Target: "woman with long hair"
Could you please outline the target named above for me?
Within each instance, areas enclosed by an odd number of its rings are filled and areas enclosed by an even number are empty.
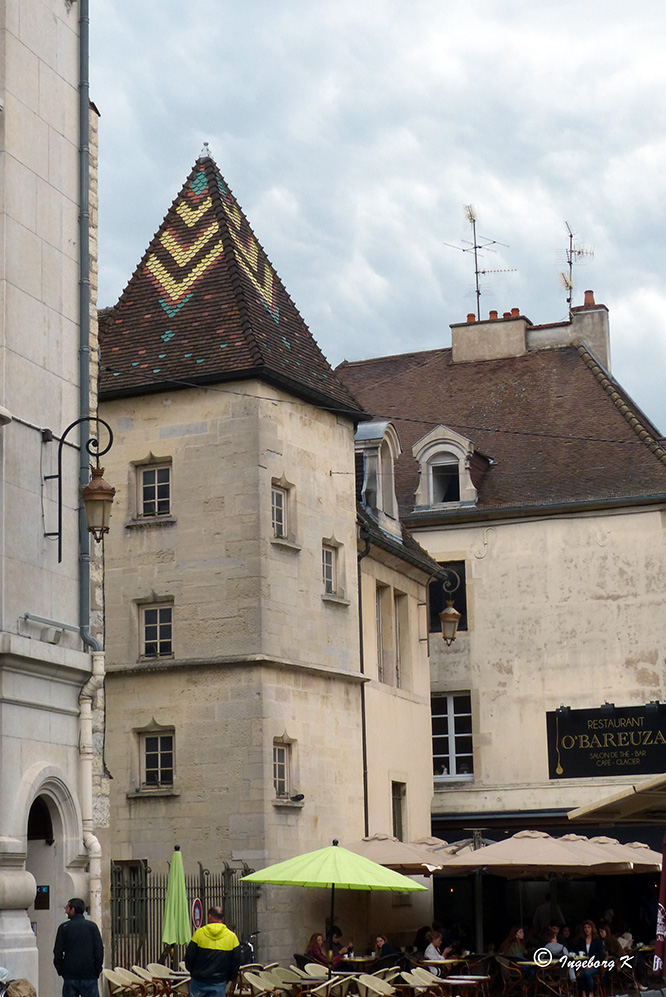
[[[324,949],[323,942],[323,935],[320,933],[314,933],[310,938],[306,950],[306,954],[313,962],[328,966],[328,956]]]
[[[597,932],[594,921],[587,919],[582,922],[578,938],[574,942],[570,949],[571,952],[576,952],[582,955],[591,963],[597,962],[601,963],[604,959],[604,945]],[[580,969],[577,975],[577,988],[581,997],[594,997],[594,979],[599,973],[599,967],[591,965]]]
[[[499,954],[511,958],[520,958],[526,955],[525,937],[524,928],[520,925],[513,925],[499,949]]]

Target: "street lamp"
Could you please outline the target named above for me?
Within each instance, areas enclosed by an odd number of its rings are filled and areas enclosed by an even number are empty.
[[[93,436],[89,438],[85,444],[85,451],[96,458],[96,466],[91,466],[91,479],[79,490],[83,502],[88,530],[98,543],[109,529],[109,521],[115,490],[103,478],[104,468],[99,466],[99,457],[108,452],[113,442],[113,433],[107,422],[95,416],[86,416],[75,421],[67,427],[60,438],[58,450],[58,469],[56,474],[45,475],[45,480],[56,479],[58,483],[57,494],[58,516],[58,531],[46,532],[45,537],[58,537],[58,562],[62,562],[62,451],[68,433],[78,425],[94,422],[105,427],[110,439],[106,446],[100,449],[99,439]],[[49,431],[44,430],[45,439],[53,439]]]
[[[79,490],[83,501],[88,531],[92,534],[96,541],[100,542],[102,538],[109,530],[109,522],[115,493],[115,489],[106,482],[102,476],[104,472],[104,467],[91,465],[91,478],[87,485]]]
[[[461,614],[454,607],[454,602],[453,598],[446,598],[446,608],[439,614],[442,627],[442,636],[448,647],[455,640],[459,622],[461,618]],[[443,587],[445,595],[452,596],[458,589],[461,581],[459,575],[451,568],[448,567],[443,569],[447,577],[443,581]]]

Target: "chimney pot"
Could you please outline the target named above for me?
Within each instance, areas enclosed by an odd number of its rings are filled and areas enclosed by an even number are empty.
[[[503,313],[503,318],[506,319],[513,317],[510,311],[507,311]]]
[[[474,313],[468,313],[467,316],[467,323],[474,323],[476,319],[476,317]]]
[[[594,293],[593,290],[586,290],[584,293],[584,307],[594,307],[595,305]]]
[[[516,318],[520,317],[520,312],[519,308],[515,307],[514,306],[511,310],[511,317]]]
[[[489,319],[492,320],[497,320],[498,316],[498,314],[497,310],[491,310],[489,313]]]

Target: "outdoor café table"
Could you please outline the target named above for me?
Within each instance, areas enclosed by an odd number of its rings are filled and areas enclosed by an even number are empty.
[[[450,976],[440,980],[445,987],[450,988],[462,997],[466,997],[470,994],[477,994],[490,981],[491,977],[487,975],[463,975],[459,976]]]
[[[462,964],[465,960],[460,957],[450,959],[428,960],[419,960],[418,965],[425,967],[434,967],[443,971],[442,976],[446,975],[445,971],[454,966]]]
[[[377,961],[377,957],[372,955],[354,956],[350,957],[345,955],[342,960],[334,970],[335,973],[348,971],[357,972],[363,972],[367,971],[369,966],[373,964]]]

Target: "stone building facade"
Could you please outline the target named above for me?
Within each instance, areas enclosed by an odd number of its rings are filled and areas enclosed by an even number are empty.
[[[393,420],[404,446],[395,471],[401,518],[432,557],[455,573],[454,607],[462,614],[458,635],[449,647],[441,638],[438,612],[444,608],[445,592],[433,584],[430,610],[434,780],[432,801],[433,833],[454,841],[476,827],[491,837],[530,826],[565,834],[569,810],[621,788],[659,762],[613,734],[628,710],[665,745],[666,629],[660,609],[666,587],[666,452],[662,436],[610,374],[608,311],[589,291],[569,322],[536,326],[518,312],[452,325],[452,348],[346,363],[336,371],[374,418]],[[587,726],[578,733],[556,734],[577,717]]]
[[[116,868],[165,864],[175,843],[182,845],[185,862],[217,869],[224,862],[258,868],[339,839],[342,843],[391,826],[399,787],[404,829],[416,835],[429,833],[430,757],[427,736],[410,743],[409,729],[416,715],[427,730],[428,704],[427,644],[418,630],[427,580],[438,567],[415,545],[401,572],[402,538],[389,554],[374,542],[363,572],[378,571],[406,597],[405,668],[413,676],[402,690],[363,672],[360,664],[354,426],[365,414],[329,367],[216,166],[205,149],[119,300],[102,319],[101,411],[116,433],[107,473],[118,488],[115,528],[106,545],[107,649],[107,763],[112,776],[112,818],[107,851]],[[328,902],[326,892],[266,887],[259,896],[260,955],[289,961],[317,926],[324,928]],[[366,924],[367,901],[348,895],[337,906],[346,931]],[[385,730],[387,714],[394,725],[390,743]]]
[[[0,3],[0,331],[2,384],[0,441],[2,529],[0,619],[0,963],[14,977],[27,976],[43,997],[50,997],[58,986],[52,964],[53,938],[67,899],[79,894],[99,917],[101,894],[101,859],[94,826],[108,817],[102,791],[99,695],[104,656],[98,652],[93,668],[92,635],[99,632],[81,607],[88,602],[88,534],[79,553],[79,438],[73,430],[62,447],[62,563],[54,534],[58,530],[57,474],[59,442],[66,428],[95,405],[95,392],[80,360],[80,353],[96,349],[95,301],[81,296],[80,273],[95,271],[95,220],[90,227],[80,197],[80,169],[88,175],[88,158],[80,150],[96,143],[96,118],[89,122],[87,88],[80,99],[80,54],[87,41],[80,31],[80,8],[62,0],[46,0],[28,7],[15,0]],[[101,626],[101,588],[98,584],[90,609],[99,613],[93,623]],[[90,268],[82,255],[84,243],[90,256]]]

